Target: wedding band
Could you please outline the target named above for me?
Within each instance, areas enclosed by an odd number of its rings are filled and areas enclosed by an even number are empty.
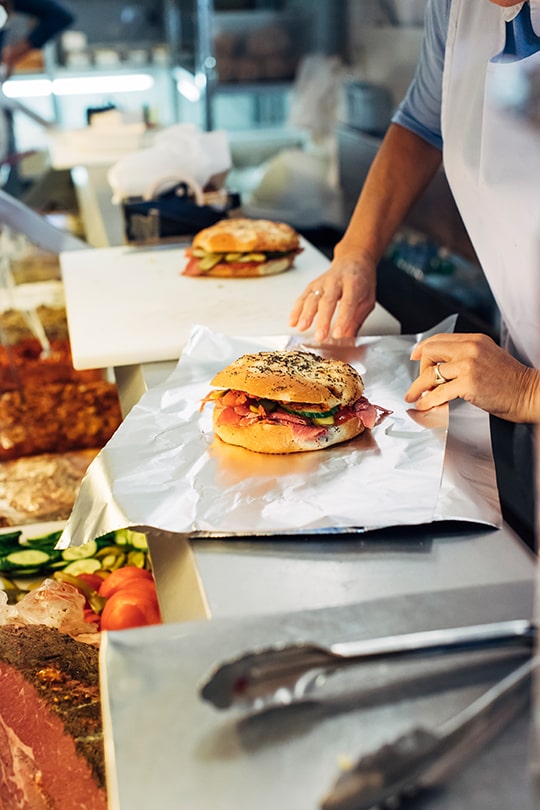
[[[317,289],[313,290],[312,290],[309,292],[317,297],[321,296],[322,294],[321,290]]]
[[[434,366],[435,378],[435,385],[440,385],[449,382],[447,378],[446,379],[440,370],[440,362]]]

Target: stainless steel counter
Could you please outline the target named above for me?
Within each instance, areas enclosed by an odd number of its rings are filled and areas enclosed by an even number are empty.
[[[199,618],[256,615],[368,601],[382,597],[422,593],[437,593],[460,587],[479,588],[486,585],[534,581],[536,570],[535,557],[507,526],[499,530],[443,526],[385,530],[350,539],[301,540],[277,539],[273,542],[258,539],[248,542],[231,540],[191,541],[188,551],[186,538],[176,535],[157,534],[151,537],[152,560],[159,582],[165,620],[173,622]],[[188,599],[177,583],[183,580],[194,582],[195,592]]]
[[[111,810],[144,810],[154,803],[164,810],[187,806],[192,810],[276,810],[316,810],[344,763],[351,762],[418,726],[434,730],[485,692],[488,686],[516,666],[516,660],[504,660],[429,658],[422,661],[364,665],[330,678],[316,689],[307,701],[256,711],[237,709],[218,711],[200,699],[200,686],[218,664],[249,651],[306,639],[320,644],[366,638],[416,629],[431,629],[519,616],[531,607],[533,586],[515,582],[508,586],[491,586],[385,598],[313,610],[251,615],[248,602],[241,616],[109,634],[101,653],[106,741],[109,760],[115,767],[109,797]],[[536,804],[533,794],[527,712],[520,713],[509,727],[474,753],[470,749],[457,772],[441,787],[407,801],[407,807],[428,810],[453,810],[457,808],[533,810]],[[281,587],[262,591],[259,597],[273,604]],[[260,560],[258,579],[261,583],[264,560]],[[229,586],[232,591],[238,583],[237,577]]]

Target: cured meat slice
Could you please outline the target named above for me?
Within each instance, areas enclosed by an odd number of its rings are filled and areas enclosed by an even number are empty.
[[[99,687],[98,651],[94,647],[80,642],[50,627],[35,626],[5,626],[0,628],[0,807],[10,810],[106,810],[107,805],[105,784],[103,742]]]

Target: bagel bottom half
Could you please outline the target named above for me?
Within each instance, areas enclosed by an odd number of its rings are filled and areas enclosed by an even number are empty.
[[[248,262],[244,263],[238,262],[232,263],[222,262],[216,265],[208,271],[203,272],[200,274],[209,277],[232,278],[241,278],[265,276],[278,274],[287,271],[293,266],[294,260],[294,254],[277,259],[273,259],[262,262]]]
[[[261,421],[242,426],[217,424],[217,415],[215,409],[213,420],[214,433],[224,442],[256,452],[270,454],[281,454],[319,450],[351,439],[361,434],[365,428],[362,422],[358,419],[351,419],[339,425],[330,425],[325,432],[315,439],[307,439],[297,435],[289,425],[272,424],[268,421]]]

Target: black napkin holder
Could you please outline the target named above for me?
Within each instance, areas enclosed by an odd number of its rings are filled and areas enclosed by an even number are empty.
[[[226,217],[229,210],[239,206],[238,195],[229,193],[225,195],[225,200],[219,207],[207,204],[198,205],[187,183],[181,183],[150,200],[137,197],[128,198],[122,202],[124,221],[125,237],[127,242],[152,242],[177,237],[190,236]]]

